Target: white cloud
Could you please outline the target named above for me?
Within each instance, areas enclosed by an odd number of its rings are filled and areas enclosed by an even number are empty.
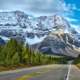
[[[75,25],[75,29],[79,34],[80,32],[80,26],[76,27]]]
[[[77,33],[80,33],[80,28],[79,27],[75,29],[79,32]]]
[[[55,12],[55,13],[59,13],[63,14],[61,13],[65,14],[64,13],[68,14],[72,13],[72,10],[76,10],[80,11],[80,9],[77,8],[75,4],[66,4],[64,0],[0,0],[0,10],[20,10],[28,12],[29,11],[33,13],[35,13],[35,12],[39,14],[40,12],[40,14],[44,13],[47,14],[51,14]]]
[[[70,9],[66,4],[66,3],[61,0],[0,0],[0,10],[23,10],[27,12],[29,11],[33,13],[35,13],[35,12],[39,14],[39,13],[43,14],[42,13],[48,14],[47,13],[53,14],[52,13],[56,12],[54,13],[59,13],[71,11],[68,9]]]
[[[73,24],[69,24],[71,25],[71,27],[75,28],[75,29],[79,34],[80,32],[80,25]]]
[[[73,18],[67,17],[65,15],[65,19],[66,19],[70,22],[75,22],[79,20]]]
[[[75,4],[66,4],[64,0],[0,0],[0,11],[11,11],[20,10],[25,12],[31,14],[38,16],[43,15],[49,15],[58,14],[63,16],[70,22],[74,22],[77,20],[75,19],[68,17],[74,15],[73,10],[77,10],[80,11],[80,9],[77,8]]]
[[[75,29],[79,28],[79,25],[71,24],[70,23],[71,27],[77,28]]]
[[[80,8],[77,7],[76,4],[67,4],[67,7],[71,8],[69,9],[71,10],[75,10],[80,11]]]

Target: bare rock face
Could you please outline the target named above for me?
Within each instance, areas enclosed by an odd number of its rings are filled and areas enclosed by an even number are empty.
[[[52,30],[43,41],[35,45],[32,45],[36,47],[34,48],[37,49],[42,52],[45,53],[50,53],[48,54],[52,53],[50,54],[60,55],[64,55],[73,57],[77,57],[80,53],[80,41],[79,37],[80,39],[79,35],[80,36],[75,29],[71,28],[69,24],[68,25],[68,21],[66,21],[63,17],[57,15],[53,16],[53,20],[54,26]]]
[[[80,41],[76,40],[74,36],[71,35],[66,33],[62,34],[57,34],[53,33],[52,35],[52,33],[48,35],[44,40],[45,41],[42,41],[39,45],[38,43],[36,48],[40,51],[44,53],[49,53],[57,55],[63,55],[67,56],[76,57],[80,54],[80,48],[79,50],[80,45]]]
[[[58,15],[48,16],[44,16],[36,17],[29,15],[25,14],[24,12],[18,11],[13,11],[9,12],[0,12],[0,34],[1,40],[0,42],[5,43],[3,42],[11,39],[9,38],[14,38],[19,41],[23,41],[26,45],[27,42],[28,44],[33,46],[34,48],[46,53],[56,54],[60,55],[64,55],[68,56],[77,57],[80,52],[80,35],[75,29],[71,27],[66,19]]]

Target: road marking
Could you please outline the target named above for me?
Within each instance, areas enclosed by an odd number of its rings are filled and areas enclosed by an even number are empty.
[[[66,79],[66,80],[70,80],[69,79],[71,68],[71,64],[69,64],[68,73]]]
[[[53,68],[54,67],[53,63],[52,65],[46,65],[38,66],[27,68],[17,69],[13,70],[5,71],[0,72],[0,75],[5,75],[9,74],[18,73],[25,71],[34,70],[46,68]]]
[[[29,74],[24,75],[16,79],[17,80],[28,80],[34,77],[40,76],[42,74],[48,72],[52,70],[51,68],[49,69],[50,68],[46,68],[44,69],[43,69],[37,72],[33,72]]]

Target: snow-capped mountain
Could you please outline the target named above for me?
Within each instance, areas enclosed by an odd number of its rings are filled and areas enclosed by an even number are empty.
[[[66,19],[58,15],[49,16],[45,16],[35,17],[28,15],[23,12],[19,11],[14,11],[10,12],[0,12],[0,37],[2,42],[4,39],[4,42],[8,41],[11,38],[15,38],[16,40],[25,42],[25,44],[28,43],[29,45],[33,45],[34,46],[39,50],[44,52],[49,51],[53,53],[66,55],[71,56],[72,56],[76,57],[80,51],[80,34],[73,28],[72,28]],[[36,43],[36,47],[35,45]]]
[[[34,44],[42,41],[49,33],[50,32],[53,30],[55,31],[57,28],[57,30],[61,29],[65,32],[68,31],[69,26],[70,27],[67,21],[63,18],[57,15],[51,16],[45,16],[35,17],[28,15],[23,12],[19,11],[14,11],[10,12],[0,12],[0,35],[6,37],[11,38],[15,38],[19,37],[17,38],[22,38],[23,41],[29,42],[29,44]],[[33,40],[34,40],[33,42],[35,43],[31,43],[31,42]],[[31,40],[30,42],[29,40],[30,40]]]

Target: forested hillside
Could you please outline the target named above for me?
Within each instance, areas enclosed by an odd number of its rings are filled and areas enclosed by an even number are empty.
[[[52,56],[44,54],[40,53],[42,52],[36,51],[34,50],[29,47],[28,45],[24,46],[23,43],[18,42],[14,39],[11,39],[8,43],[2,46],[0,46],[0,67],[17,67],[15,66],[20,67],[21,65],[30,66],[40,65],[49,64],[53,64],[54,63],[56,64],[59,63],[57,64],[61,63],[59,64],[67,63],[67,58],[63,56],[59,57],[60,56]]]

